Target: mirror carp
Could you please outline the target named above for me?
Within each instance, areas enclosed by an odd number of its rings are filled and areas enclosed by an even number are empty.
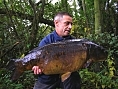
[[[12,81],[17,80],[24,71],[31,70],[33,66],[39,66],[42,70],[43,73],[47,75],[54,74],[63,74],[69,72],[73,72],[78,70],[81,69],[88,60],[92,60],[93,62],[102,61],[103,61],[108,58],[107,57],[108,54],[106,50],[101,46],[90,41],[86,39],[70,39],[72,40],[67,40],[54,43],[49,44],[42,47],[39,47],[35,48],[28,53],[24,58],[16,59],[14,59],[14,62],[9,63],[9,69],[15,70],[13,72]]]

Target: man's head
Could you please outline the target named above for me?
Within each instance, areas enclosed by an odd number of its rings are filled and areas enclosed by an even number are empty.
[[[65,12],[60,12],[56,14],[54,18],[54,21],[55,29],[58,35],[64,37],[62,36],[66,36],[69,35],[72,27],[72,17],[69,13]]]

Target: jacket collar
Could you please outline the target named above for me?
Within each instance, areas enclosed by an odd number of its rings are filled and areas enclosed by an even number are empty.
[[[63,40],[72,39],[71,35],[66,36],[62,37],[59,36],[56,31],[53,31],[54,37],[55,35],[56,40],[60,41]]]

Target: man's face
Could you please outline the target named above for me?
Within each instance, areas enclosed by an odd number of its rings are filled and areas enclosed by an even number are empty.
[[[66,36],[70,34],[72,26],[72,17],[68,16],[69,15],[64,15],[62,19],[61,17],[61,19],[56,21],[55,26],[56,31],[59,36]]]

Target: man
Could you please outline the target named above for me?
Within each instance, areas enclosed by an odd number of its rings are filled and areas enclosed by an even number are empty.
[[[48,75],[43,74],[41,69],[39,68],[41,67],[35,66],[31,69],[34,71],[34,74],[38,74],[38,80],[35,82],[34,89],[54,89],[58,88],[67,89],[81,89],[81,84],[80,86],[81,81],[80,74],[79,76],[78,72],[68,73],[64,75],[62,75],[62,76],[58,74]],[[69,13],[65,12],[60,12],[56,14],[54,18],[55,31],[54,31],[46,36],[46,37],[43,38],[39,45],[40,47],[45,45],[48,44],[53,43],[59,41],[70,39],[74,39],[73,38],[70,34],[72,26],[72,17]]]

